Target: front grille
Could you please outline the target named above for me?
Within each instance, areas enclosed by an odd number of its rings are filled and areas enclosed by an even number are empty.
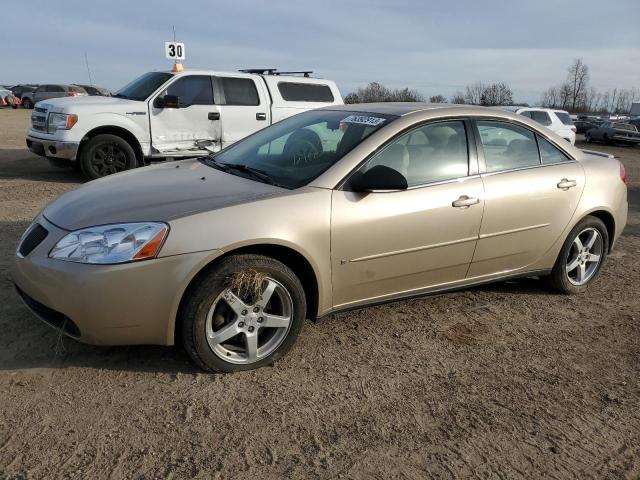
[[[75,338],[80,338],[81,335],[79,327],[67,316],[48,307],[40,303],[25,293],[16,285],[15,287],[17,292],[21,297],[25,303],[33,312],[37,316],[46,323],[68,335]]]
[[[40,131],[46,131],[47,110],[45,108],[35,107],[31,117],[32,129]]]
[[[48,232],[45,228],[40,225],[36,223],[31,228],[22,241],[19,247],[18,251],[21,256],[25,257],[31,253],[47,236]]]

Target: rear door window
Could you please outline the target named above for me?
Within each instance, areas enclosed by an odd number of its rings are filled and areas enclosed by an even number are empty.
[[[314,102],[334,102],[334,97],[328,85],[302,83],[286,82],[278,82],[278,89],[283,99],[287,101]]]
[[[494,121],[477,121],[476,123],[483,148],[486,172],[494,172],[528,167],[540,165],[540,158],[534,134],[529,130],[511,123]]]
[[[56,85],[50,85],[47,91],[59,93],[64,93],[65,91],[63,87]]]
[[[246,78],[220,77],[219,78],[224,96],[224,105],[251,106],[256,106],[260,104],[260,100],[255,83],[252,79]]]
[[[565,112],[556,112],[558,111],[554,112],[556,115],[564,125],[568,125],[573,126],[573,122],[569,114]]]
[[[531,118],[542,125],[547,126],[552,124],[552,121],[547,111],[535,110],[530,112],[531,114]]]

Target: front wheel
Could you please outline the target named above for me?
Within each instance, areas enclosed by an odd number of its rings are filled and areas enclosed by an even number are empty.
[[[204,370],[218,372],[230,372],[253,369],[270,364],[284,356],[294,343],[302,327],[306,314],[306,301],[303,287],[295,274],[281,262],[265,256],[245,254],[226,258],[213,270],[203,276],[189,294],[181,311],[182,337],[184,347],[194,363]]]
[[[555,290],[567,294],[582,293],[587,289],[587,285],[596,278],[606,258],[609,246],[609,239],[607,230],[603,222],[596,217],[588,216],[579,222],[572,230],[565,241],[550,275],[550,283]]]
[[[33,103],[29,98],[26,98],[22,99],[22,106],[26,109],[32,109],[33,107]]]
[[[91,180],[128,170],[136,167],[136,158],[135,153],[130,144],[119,136],[108,134],[101,134],[92,138],[83,146],[79,161],[82,171],[87,178]]]

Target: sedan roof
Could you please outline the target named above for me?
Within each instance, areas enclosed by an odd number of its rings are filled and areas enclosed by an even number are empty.
[[[470,107],[467,105],[459,105],[442,103],[438,104],[415,102],[380,102],[376,103],[369,103],[349,104],[328,106],[323,108],[329,110],[338,110],[384,114],[401,116],[420,111],[450,108],[459,108]]]

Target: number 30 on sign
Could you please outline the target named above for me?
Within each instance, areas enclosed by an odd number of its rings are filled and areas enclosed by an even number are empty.
[[[185,50],[184,43],[170,42],[165,42],[165,54],[167,59],[176,60],[185,60]]]

